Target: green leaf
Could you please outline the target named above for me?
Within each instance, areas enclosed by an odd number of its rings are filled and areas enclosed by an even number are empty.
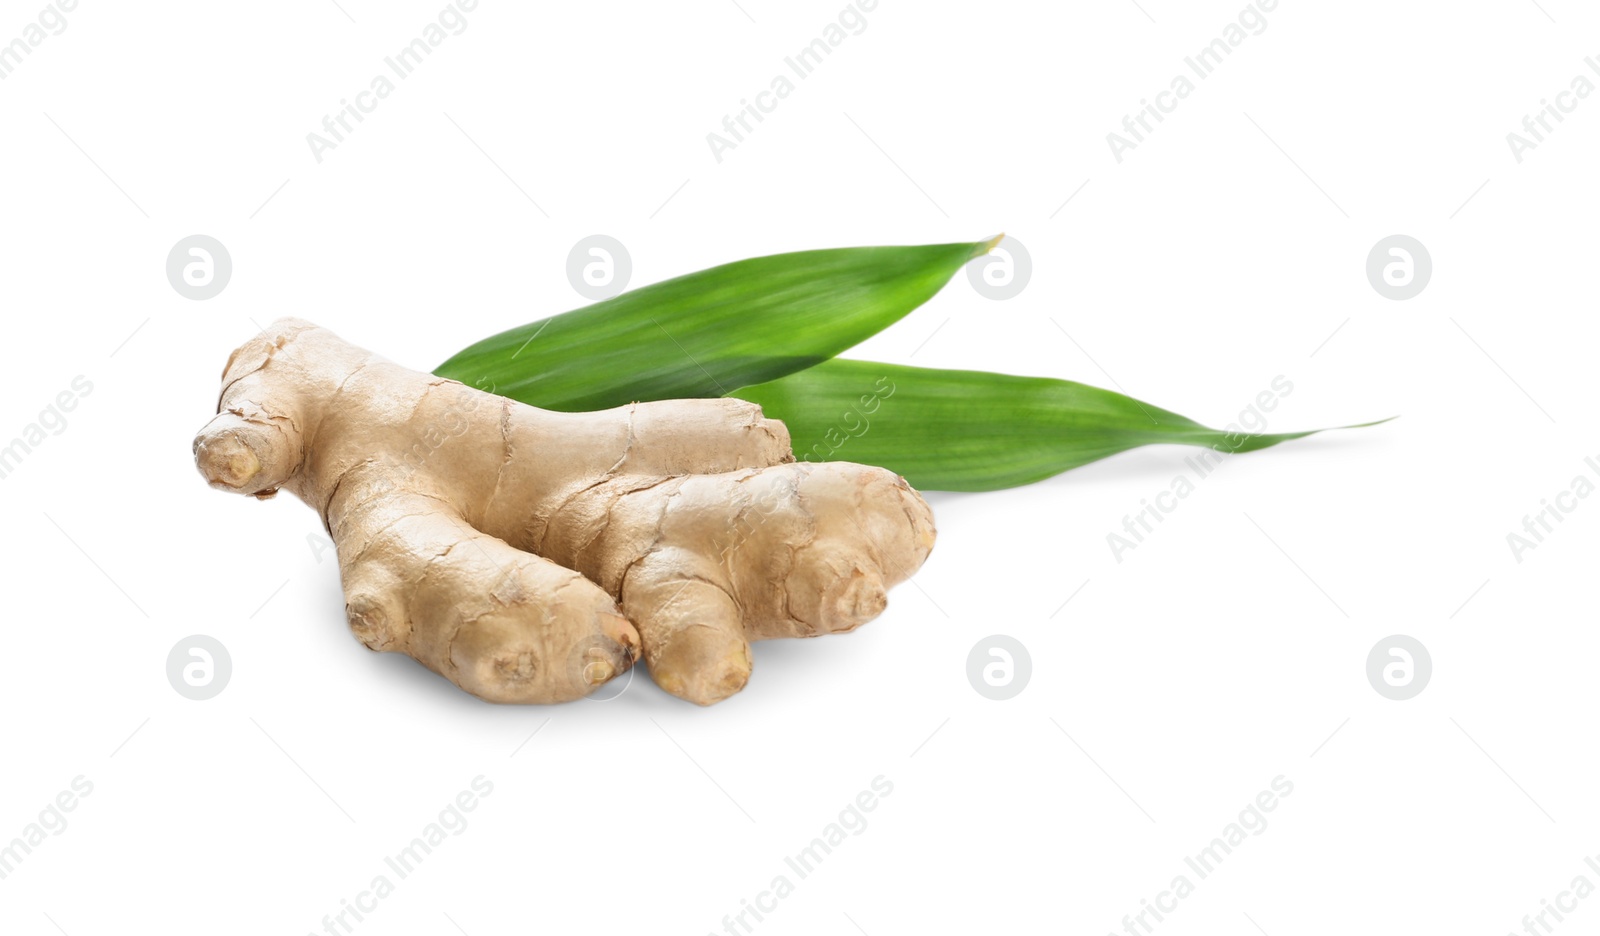
[[[969,371],[926,369],[851,360],[833,360],[781,379],[740,389],[728,394],[761,405],[766,415],[787,423],[797,459],[849,461],[889,467],[923,490],[986,491],[1028,484],[1136,447],[1164,442],[1209,447],[1224,453],[1250,452],[1321,431],[1267,434],[1211,429],[1178,414],[1145,404],[1122,394],[1065,380]]]
[[[626,292],[614,298],[504,332],[470,346],[441,365],[435,373],[530,404],[563,411],[604,409],[633,401],[720,396],[736,388],[776,379],[823,362],[892,324],[934,295],[966,262],[989,251],[1000,238],[981,243],[834,249],[782,254],[739,261]]]

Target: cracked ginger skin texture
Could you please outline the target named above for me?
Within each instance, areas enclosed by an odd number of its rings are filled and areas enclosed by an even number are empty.
[[[917,571],[933,547],[935,532],[930,507],[901,477],[884,469],[841,462],[795,463],[786,427],[750,403],[729,398],[650,402],[583,414],[547,411],[393,364],[307,321],[283,318],[235,351],[226,365],[217,416],[194,439],[196,466],[214,488],[264,498],[286,488],[318,512],[336,544],[350,628],[368,649],[406,653],[474,695],[494,702],[549,703],[579,698],[644,658],[655,681],[669,693],[705,706],[742,690],[751,672],[749,641],[848,632],[883,612],[887,590]]]

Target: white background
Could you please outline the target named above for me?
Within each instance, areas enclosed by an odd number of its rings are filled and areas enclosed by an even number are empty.
[[[0,930],[18,934],[316,932],[478,775],[495,784],[470,820],[354,929],[366,934],[718,931],[879,774],[894,784],[869,821],[756,926],[760,933],[1117,931],[1278,775],[1295,785],[1269,821],[1155,928],[1158,933],[1507,933],[1567,888],[1600,849],[1594,770],[1597,499],[1588,499],[1519,563],[1506,539],[1600,455],[1593,401],[1598,98],[1586,100],[1518,164],[1504,137],[1600,56],[1600,14],[1571,0],[1465,5],[1285,1],[1143,144],[1116,162],[1104,138],[1237,16],[1241,2],[882,2],[830,58],[719,164],[705,138],[838,15],[841,1],[525,4],[487,0],[320,165],[305,138],[437,15],[440,2],[88,3],[0,84],[1,441],[21,431],[79,374],[94,384],[67,423],[0,483],[6,613],[0,705],[0,842],[17,835],[79,774],[94,784],[68,820],[0,882]],[[818,247],[976,240],[1004,229],[1031,251],[1033,279],[1013,300],[983,300],[963,278],[852,356],[1083,379],[1222,426],[1281,374],[1294,383],[1269,428],[1291,431],[1400,415],[1398,422],[1232,458],[1119,563],[1106,537],[1182,472],[1186,449],[1146,448],[1018,491],[932,496],[942,537],[930,561],[879,620],[852,637],[760,644],[747,690],[707,711],[665,696],[643,673],[619,699],[539,709],[483,705],[404,657],[369,654],[347,634],[333,557],[312,550],[317,518],[291,497],[263,503],[209,491],[193,470],[189,439],[211,414],[226,354],[274,316],[296,314],[421,370],[488,333],[582,304],[564,276],[567,251],[583,235],[609,233],[630,248],[637,285],[747,256]],[[213,701],[184,700],[166,682],[166,653],[189,634],[212,634],[232,651],[233,681]],[[1363,271],[1372,244],[1394,232],[1417,236],[1433,255],[1433,281],[1409,302],[1380,298]],[[198,232],[227,244],[235,274],[216,299],[182,299],[164,278],[171,245]],[[1367,684],[1367,651],[1396,632],[1427,644],[1435,674],[1418,698],[1394,703]],[[999,632],[1031,650],[1032,682],[1011,702],[981,698],[964,675],[969,649]],[[41,2],[3,0],[0,43],[20,36]],[[1586,899],[1557,929],[1593,931],[1600,899]]]

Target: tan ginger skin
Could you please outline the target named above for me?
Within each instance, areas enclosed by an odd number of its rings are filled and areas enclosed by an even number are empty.
[[[336,544],[351,630],[368,649],[406,653],[474,695],[494,702],[551,703],[579,698],[630,667],[642,653],[655,681],[669,693],[706,706],[743,689],[751,670],[749,641],[848,632],[884,611],[887,588],[907,579],[926,560],[936,536],[929,506],[902,478],[884,469],[840,462],[795,463],[786,427],[736,398],[646,402],[587,414],[547,411],[390,363],[305,320],[282,319],[235,351],[227,363],[217,414],[193,442],[197,466],[214,488],[265,498],[285,488],[318,511]]]

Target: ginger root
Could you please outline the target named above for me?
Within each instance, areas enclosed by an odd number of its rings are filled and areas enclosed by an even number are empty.
[[[656,683],[673,695],[705,706],[743,689],[751,670],[749,641],[850,631],[884,611],[887,589],[909,577],[925,561],[936,537],[929,506],[902,478],[884,469],[840,462],[795,463],[785,427],[748,402],[723,398],[640,403],[588,414],[547,411],[390,363],[308,322],[284,318],[234,352],[224,371],[217,415],[194,439],[196,465],[214,488],[265,498],[287,488],[319,513],[337,548],[350,628],[371,650],[404,652],[474,695],[494,702],[547,703],[577,699],[630,667],[642,654]]]

